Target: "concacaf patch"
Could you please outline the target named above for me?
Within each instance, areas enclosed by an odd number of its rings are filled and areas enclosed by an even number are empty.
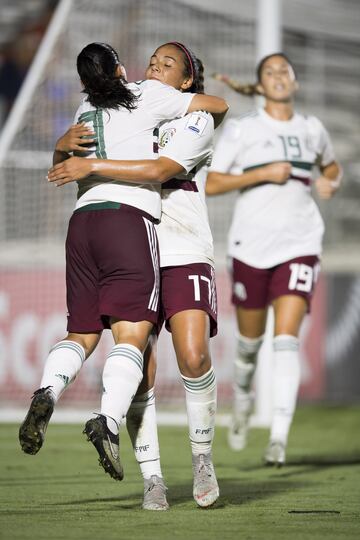
[[[206,116],[198,114],[199,113],[192,113],[186,125],[185,129],[188,129],[193,131],[199,134],[200,135],[203,133],[206,126],[208,122],[208,118]]]
[[[169,129],[165,129],[161,134],[159,141],[159,146],[160,148],[164,148],[169,142],[176,132],[176,128],[167,128]]]

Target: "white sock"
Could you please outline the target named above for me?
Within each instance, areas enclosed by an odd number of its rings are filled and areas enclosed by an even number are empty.
[[[258,353],[263,341],[263,336],[256,338],[248,338],[238,333],[237,338],[237,357],[234,363],[234,383],[233,387],[234,391],[234,408],[235,412],[244,412],[249,413],[252,406],[252,399],[253,395],[251,391],[251,386],[256,367]]]
[[[76,342],[68,340],[63,340],[53,346],[46,360],[42,377],[40,384],[40,388],[52,387],[50,389],[56,402],[67,387],[75,379],[81,368],[86,356],[84,348]]]
[[[289,432],[296,405],[297,395],[300,382],[300,363],[298,351],[299,346],[299,342],[298,338],[290,335],[278,335],[273,339],[274,353],[274,367],[273,390],[273,415],[270,439],[274,441],[279,441],[286,445]]]
[[[117,434],[119,425],[127,413],[133,398],[143,377],[143,356],[140,350],[136,347],[130,344],[121,344],[113,346],[106,360],[103,371],[103,391],[101,403],[101,414],[108,417],[107,420],[108,427],[113,433]]]
[[[217,392],[216,377],[212,366],[209,371],[200,377],[196,378],[189,378],[182,375],[185,390],[190,442],[193,455],[207,454],[211,451],[214,435],[216,408],[217,410]]]
[[[136,395],[132,402],[127,414],[126,421],[127,428],[133,447],[136,459],[139,464],[143,477],[148,479],[153,475],[162,476],[160,461],[160,456],[156,416],[154,388],[140,395]]]

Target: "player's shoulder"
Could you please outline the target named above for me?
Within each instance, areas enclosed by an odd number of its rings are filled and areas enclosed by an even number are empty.
[[[142,80],[133,82],[128,84],[131,89],[131,87],[143,93],[147,93],[151,94],[158,93],[177,93],[178,90],[157,80],[149,79],[145,79],[147,80]]]
[[[299,114],[300,118],[301,117],[308,128],[313,131],[315,130],[320,131],[324,130],[324,125],[320,119],[316,116],[311,114]]]
[[[206,134],[212,135],[214,130],[214,121],[213,116],[209,113],[205,111],[195,111],[184,116],[184,129],[190,132],[199,136],[202,136]]]
[[[194,138],[203,137],[212,137],[214,130],[214,121],[212,115],[205,111],[198,111],[189,113],[180,118],[177,118],[163,122],[160,126],[160,137],[162,133],[171,133],[173,137],[176,134],[176,138],[188,135]]]

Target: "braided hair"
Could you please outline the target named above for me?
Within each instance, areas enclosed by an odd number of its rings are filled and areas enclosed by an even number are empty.
[[[77,71],[84,86],[83,93],[87,94],[87,101],[96,108],[118,109],[122,107],[130,111],[136,108],[138,99],[127,86],[124,78],[116,75],[117,66],[122,66],[117,53],[111,46],[105,43],[89,43],[80,53],[77,58]]]
[[[275,56],[279,56],[286,60],[286,61],[291,67],[293,71],[296,79],[296,73],[294,67],[288,57],[284,53],[280,52],[277,52],[270,54],[261,59],[256,68],[257,83],[252,83],[242,84],[235,80],[227,76],[216,73],[212,75],[216,79],[226,83],[229,87],[238,93],[247,96],[262,95],[258,88],[258,85],[261,84],[261,80],[262,72],[265,62],[269,59]]]

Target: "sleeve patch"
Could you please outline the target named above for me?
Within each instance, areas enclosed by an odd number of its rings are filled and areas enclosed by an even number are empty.
[[[203,133],[208,122],[208,118],[197,113],[192,113],[186,124],[185,129],[188,129],[200,135]]]

